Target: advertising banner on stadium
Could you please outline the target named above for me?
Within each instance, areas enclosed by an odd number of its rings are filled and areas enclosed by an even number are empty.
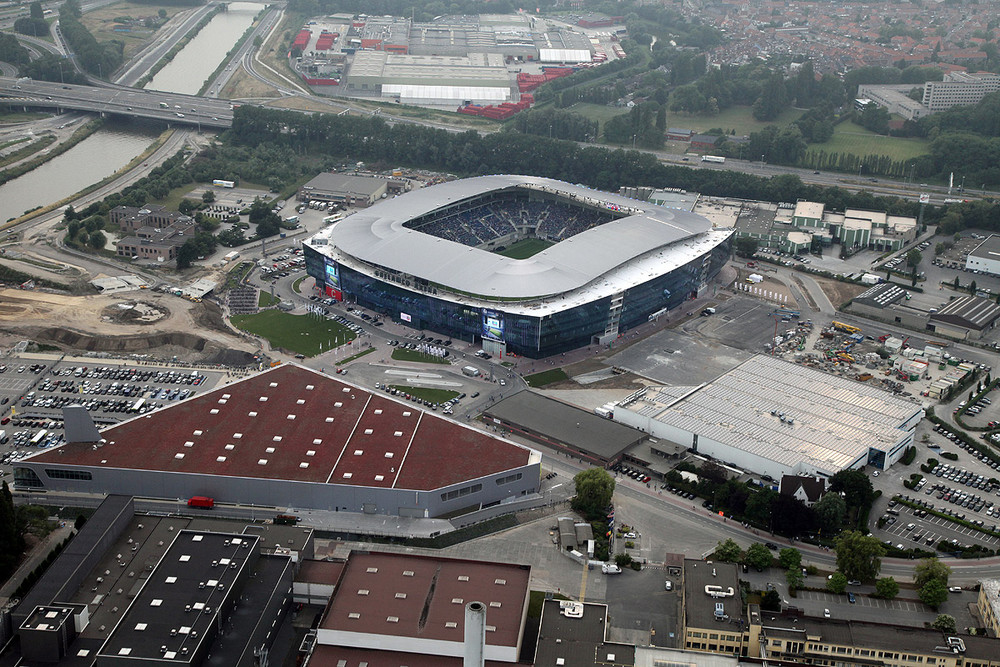
[[[326,280],[327,285],[338,291],[340,290],[339,277],[339,268],[336,263],[326,258],[325,266]]]
[[[401,312],[400,315],[400,319],[403,321],[408,322],[412,322],[412,318],[409,314]]]
[[[325,269],[326,276],[325,293],[338,301],[343,301],[343,296],[339,282],[339,269],[337,264],[326,258]]]
[[[494,310],[484,308],[482,311],[482,338],[500,341],[504,341],[504,322],[502,314]]]

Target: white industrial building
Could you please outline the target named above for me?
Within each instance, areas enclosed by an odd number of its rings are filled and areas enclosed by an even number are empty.
[[[966,261],[966,269],[972,271],[978,271],[989,274],[1000,276],[1000,235],[993,234],[971,251],[968,255]]]
[[[913,442],[915,427],[925,414],[921,406],[874,387],[759,354],[713,381],[699,386],[648,387],[633,394],[613,409],[615,420],[748,471],[779,480],[784,474],[830,476],[840,471],[868,465],[884,470],[894,463]]]

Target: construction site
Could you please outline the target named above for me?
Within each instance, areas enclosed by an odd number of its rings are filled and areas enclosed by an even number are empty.
[[[799,311],[778,308],[774,313],[776,324],[786,327],[782,332],[777,329],[773,340],[764,347],[771,355],[828,373],[852,379],[906,397],[923,397],[938,400],[946,400],[965,387],[978,372],[986,369],[948,352],[949,341],[924,341],[921,346],[912,345],[910,337],[899,337],[873,331],[866,333],[861,327],[835,320],[826,328],[815,327],[811,320],[802,320]]]

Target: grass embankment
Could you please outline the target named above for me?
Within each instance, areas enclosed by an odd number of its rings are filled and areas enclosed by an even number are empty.
[[[568,379],[568,376],[562,368],[556,368],[525,376],[525,379],[529,387],[537,388]]]
[[[395,348],[391,355],[394,360],[406,361],[426,363],[449,364],[450,363],[447,359],[414,350]]]
[[[832,137],[828,142],[810,145],[807,154],[822,151],[826,153],[851,154],[861,157],[868,155],[884,155],[894,160],[903,160],[912,159],[928,153],[930,142],[924,139],[914,138],[890,137],[873,133],[851,122],[845,122],[837,125]]]
[[[124,53],[126,60],[147,43],[163,24],[186,7],[167,4],[160,5],[139,3],[124,1],[87,11],[79,21],[87,28],[99,43],[115,40],[124,44]],[[154,21],[161,22],[157,28],[147,28],[143,20],[148,17],[155,17]],[[117,19],[128,18],[134,21],[143,21],[144,24],[130,24]],[[160,9],[163,9],[166,15],[165,19],[160,19],[158,15]]]
[[[398,385],[390,385],[390,387],[402,392],[433,403],[442,403],[458,396],[459,392],[449,390]]]
[[[258,295],[258,308],[265,308],[277,305],[280,301],[279,297],[274,296],[267,292],[260,291]]]
[[[15,163],[46,148],[56,142],[57,138],[53,135],[46,135],[8,154],[0,159],[0,168],[2,168]],[[4,173],[0,173],[0,178],[4,177]]]
[[[233,315],[230,321],[238,328],[266,339],[272,347],[311,357],[344,344],[348,344],[358,337],[354,332],[334,321],[312,315],[292,315],[279,310],[269,310],[249,315]]]

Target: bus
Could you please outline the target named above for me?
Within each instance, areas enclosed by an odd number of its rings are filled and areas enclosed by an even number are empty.
[[[726,158],[722,156],[706,155],[701,156],[701,162],[720,163],[725,163]]]
[[[45,437],[47,433],[47,431],[43,429],[38,432],[30,441],[30,445],[35,447],[39,446]]]
[[[145,404],[145,398],[140,398],[133,404],[129,410],[130,413],[139,413]]]

